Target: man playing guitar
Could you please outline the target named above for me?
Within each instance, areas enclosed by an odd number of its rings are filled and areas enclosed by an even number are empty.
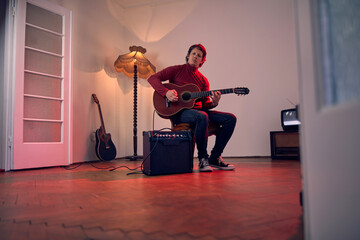
[[[194,134],[198,152],[199,166],[199,171],[206,172],[211,172],[214,168],[222,170],[233,170],[235,166],[224,163],[221,155],[232,135],[236,124],[236,118],[233,114],[218,111],[210,110],[218,105],[221,95],[221,91],[213,91],[211,96],[203,97],[196,100],[192,109],[184,109],[169,117],[174,124],[185,123],[190,123],[194,128]],[[186,56],[186,63],[182,65],[177,65],[168,67],[149,77],[148,81],[158,94],[167,98],[170,103],[176,103],[179,99],[178,92],[173,89],[168,89],[161,83],[169,79],[169,83],[175,84],[181,86],[188,84],[194,84],[198,86],[201,91],[210,91],[210,85],[206,77],[199,72],[198,68],[202,66],[206,59],[206,50],[204,46],[200,44],[195,44],[190,47]],[[207,150],[208,138],[208,127],[209,121],[213,122],[221,126],[220,130],[216,135],[216,139],[215,144],[209,157]]]

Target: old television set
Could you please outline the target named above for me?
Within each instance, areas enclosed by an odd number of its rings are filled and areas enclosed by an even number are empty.
[[[298,107],[295,108],[287,109],[281,111],[281,124],[284,131],[298,131],[299,127],[301,124],[298,113]]]

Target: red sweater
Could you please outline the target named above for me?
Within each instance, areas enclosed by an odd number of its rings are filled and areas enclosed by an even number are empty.
[[[163,86],[162,82],[167,80],[171,83],[181,86],[187,84],[193,84],[197,85],[200,89],[200,91],[209,91],[210,87],[209,83],[206,77],[198,71],[198,69],[186,63],[182,65],[177,65],[168,67],[156,73],[148,78],[148,81],[151,85],[160,95],[165,96],[168,89]],[[204,98],[200,99],[202,101],[196,101],[194,108],[200,109],[204,107],[205,108],[212,108],[212,103],[209,97]]]

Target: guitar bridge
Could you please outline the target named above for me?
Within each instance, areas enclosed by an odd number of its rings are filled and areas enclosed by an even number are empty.
[[[166,107],[170,107],[171,100],[170,102],[170,100],[166,98],[166,103],[165,101]]]

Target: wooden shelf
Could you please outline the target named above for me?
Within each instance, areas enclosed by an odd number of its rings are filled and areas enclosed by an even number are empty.
[[[274,159],[300,159],[300,152],[299,135],[298,131],[272,131],[270,132],[271,154],[271,158]]]

